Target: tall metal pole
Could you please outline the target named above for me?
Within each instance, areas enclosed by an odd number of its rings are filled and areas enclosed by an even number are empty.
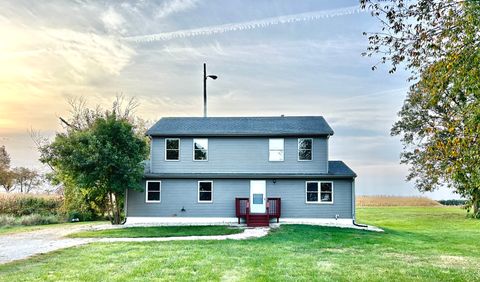
[[[206,84],[207,80],[206,67],[206,63],[204,63],[203,68],[204,66],[203,78],[204,102],[204,117],[207,117],[207,95]]]

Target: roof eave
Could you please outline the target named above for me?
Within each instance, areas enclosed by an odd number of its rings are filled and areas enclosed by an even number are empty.
[[[145,173],[143,178],[149,179],[153,178],[174,179],[193,179],[202,178],[225,179],[291,179],[320,179],[318,178],[327,179],[351,179],[356,178],[357,174],[267,174],[231,173],[222,173],[218,174],[212,173]]]
[[[146,136],[155,137],[169,137],[173,136],[178,137],[196,137],[200,136],[211,137],[271,137],[275,136],[296,137],[327,137],[333,135],[333,131],[328,133],[237,133],[239,134],[233,133],[174,133],[170,134],[166,133],[153,133],[147,131]]]

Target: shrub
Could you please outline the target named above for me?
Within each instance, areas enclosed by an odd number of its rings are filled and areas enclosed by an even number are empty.
[[[15,217],[11,215],[8,215],[0,214],[0,226],[12,226],[17,225],[17,221]]]
[[[92,221],[98,218],[97,217],[97,216],[91,212],[87,211],[83,212],[75,211],[71,211],[69,212],[68,213],[68,220],[70,221],[73,219],[79,219],[79,221]]]
[[[452,206],[461,206],[466,204],[466,200],[452,199],[448,200],[439,200],[438,202],[443,205]]]
[[[40,225],[57,223],[61,222],[61,220],[59,216],[55,215],[46,215],[48,216],[37,214],[30,214],[32,215],[23,216],[18,219],[21,226],[22,225]]]
[[[10,215],[0,215],[0,227],[26,225],[24,226],[38,225],[51,224],[63,222],[65,221],[64,218],[58,215],[48,215],[33,214],[29,215],[17,217]]]
[[[30,215],[32,214],[49,215],[53,214],[56,215],[61,214],[60,209],[63,202],[62,197],[58,196],[44,195],[36,195],[14,194],[0,194],[0,214],[7,214],[19,217],[20,216]]]

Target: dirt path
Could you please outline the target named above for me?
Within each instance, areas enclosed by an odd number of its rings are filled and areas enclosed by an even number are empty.
[[[101,229],[112,228],[112,225],[99,225],[89,226],[83,225],[83,226],[64,228],[48,228],[40,230],[13,234],[0,236],[0,264],[2,264],[17,260],[24,259],[37,254],[45,253],[61,249],[85,244],[93,242],[133,242],[156,241],[194,240],[226,240],[228,239],[239,240],[262,237],[268,234],[269,228],[249,228],[241,233],[228,235],[208,236],[165,237],[161,238],[65,238],[66,235],[84,230],[95,229]]]

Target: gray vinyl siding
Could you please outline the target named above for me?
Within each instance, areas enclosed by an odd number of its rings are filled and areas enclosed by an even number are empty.
[[[277,180],[275,184],[271,181],[267,181],[267,197],[281,197],[282,213],[282,217],[287,218],[333,218],[338,214],[340,218],[352,218],[352,180],[331,180],[333,183],[333,204],[323,203],[306,203],[306,181],[300,180]],[[331,181],[329,180],[317,180],[320,181]],[[307,180],[310,181],[318,181],[316,180]]]
[[[156,138],[152,138],[151,173],[243,173],[247,172],[264,173],[327,173],[328,167],[328,139],[324,137],[313,138],[313,161],[298,161],[298,138],[284,138],[284,161],[274,162],[269,162],[269,138],[265,137],[212,137],[208,138],[208,161],[193,161],[193,138],[180,138],[180,161],[165,161],[165,138]]]
[[[128,194],[127,217],[235,217],[235,197],[249,197],[250,179],[201,179],[205,180],[213,180],[213,203],[198,203],[198,179],[162,179],[161,190],[161,203],[146,203],[145,191],[140,192],[129,190]],[[305,180],[278,179],[274,184],[272,180],[267,180],[267,197],[280,197],[282,202],[282,218],[333,218],[338,214],[340,218],[352,218],[352,180],[332,180],[334,188],[334,204],[306,204]],[[141,183],[145,188],[145,180]],[[180,211],[184,208],[185,212]]]

